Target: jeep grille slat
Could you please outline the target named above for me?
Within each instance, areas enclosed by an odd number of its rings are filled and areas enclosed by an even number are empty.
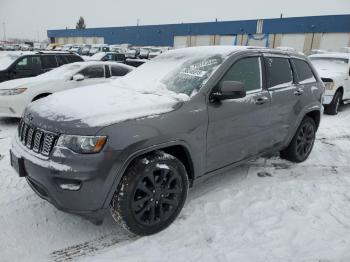
[[[32,125],[27,124],[24,120],[21,120],[21,121],[18,127],[18,136],[21,143],[29,149],[35,151],[33,152],[41,154],[45,156],[49,156],[58,137],[58,135],[38,128]]]

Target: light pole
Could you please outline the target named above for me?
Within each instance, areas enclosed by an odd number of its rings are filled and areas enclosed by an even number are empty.
[[[3,37],[5,43],[6,40],[6,23],[5,22],[1,23],[3,24]]]

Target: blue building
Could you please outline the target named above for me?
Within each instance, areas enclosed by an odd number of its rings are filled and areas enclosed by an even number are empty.
[[[249,45],[275,47],[280,46],[288,46],[304,52],[314,49],[336,50],[346,46],[350,46],[350,15],[332,15],[330,16],[318,16],[254,20],[193,23],[135,26],[76,29],[47,30],[47,34],[52,43],[65,43],[78,44],[84,43],[95,44],[103,43],[110,44],[118,44],[127,43],[137,46],[170,46],[179,47],[205,45]]]

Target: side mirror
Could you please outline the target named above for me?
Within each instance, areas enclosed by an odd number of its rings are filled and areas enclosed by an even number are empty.
[[[219,101],[229,99],[233,99],[242,98],[246,96],[246,93],[243,82],[233,81],[224,81],[218,91],[212,94],[211,96],[211,100],[215,101]]]
[[[81,74],[77,74],[73,76],[72,79],[72,80],[77,81],[81,81],[85,79],[85,77]]]

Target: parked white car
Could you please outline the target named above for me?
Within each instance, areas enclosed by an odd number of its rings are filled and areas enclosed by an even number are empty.
[[[4,82],[0,84],[0,117],[21,117],[26,106],[30,103],[54,93],[74,88],[103,83],[125,75],[134,69],[134,67],[118,63],[110,62],[99,62],[78,62],[64,65],[39,76],[8,81]]]
[[[325,113],[335,115],[338,113],[339,105],[345,101],[350,99],[350,53],[329,53],[325,54],[320,54],[308,56],[313,64],[321,77],[324,83],[326,88],[323,103],[325,107]]]

